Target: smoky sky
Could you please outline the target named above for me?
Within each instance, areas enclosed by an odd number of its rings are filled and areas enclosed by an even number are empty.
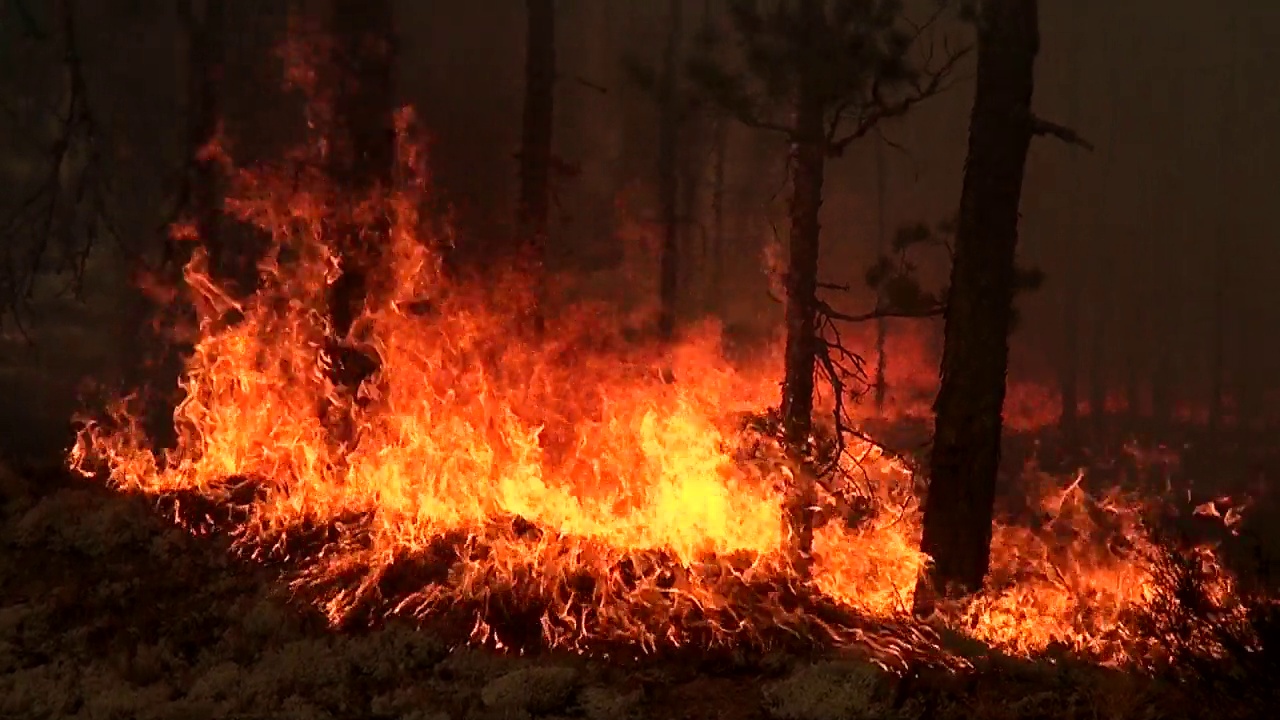
[[[1014,339],[1016,367],[1049,379],[1063,372],[1066,337],[1073,326],[1080,347],[1075,365],[1116,386],[1135,374],[1170,373],[1188,402],[1204,397],[1216,344],[1221,341],[1228,385],[1241,394],[1266,394],[1280,368],[1275,330],[1280,315],[1270,287],[1280,265],[1271,199],[1280,183],[1280,80],[1273,69],[1280,50],[1280,4],[1258,0],[1193,3],[1186,0],[1043,0],[1034,111],[1077,130],[1097,147],[1092,153],[1041,138],[1032,144],[1022,202],[1022,259],[1045,270],[1046,286],[1021,301],[1023,320]],[[431,166],[437,187],[455,210],[461,243],[499,242],[512,228],[523,85],[524,7],[522,0],[398,1],[395,8],[399,52],[395,78],[402,101],[414,105],[431,138]],[[626,80],[622,59],[658,63],[667,4],[626,0],[559,0],[557,34],[559,65],[555,153],[579,172],[556,183],[555,239],[565,267],[604,265],[620,256],[618,197],[632,197],[632,220],[652,215],[657,114],[653,100]],[[125,3],[78,3],[91,100],[114,153],[123,196],[120,222],[135,235],[153,231],[154,211],[182,158],[182,49],[172,3],[137,1]],[[895,147],[886,149],[885,233],[912,222],[936,222],[956,213],[963,172],[974,65],[963,65],[947,92],[883,128]],[[282,91],[273,45],[280,41],[287,4],[230,0],[224,112],[229,138],[246,157],[271,157],[298,135],[297,102]],[[727,207],[735,322],[769,322],[777,308],[764,292],[760,250],[785,224],[785,147],[777,138],[739,128],[732,133],[727,170]],[[857,286],[878,245],[876,149],[870,141],[854,145],[829,167],[823,216],[823,280]],[[50,71],[52,55],[10,56],[5,93],[13,98],[30,89],[15,78]],[[972,32],[955,23],[938,29],[953,44],[972,43]],[[81,352],[80,371],[111,362],[110,351]],[[702,20],[706,3],[689,1],[685,25],[692,33]],[[4,139],[12,170],[30,149],[12,138]],[[866,292],[832,299],[851,310],[866,309]],[[910,11],[921,18],[933,2],[915,0]],[[323,2],[295,3],[309,12],[323,13]]]

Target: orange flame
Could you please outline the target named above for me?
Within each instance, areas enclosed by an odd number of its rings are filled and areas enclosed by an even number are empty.
[[[539,631],[547,644],[580,649],[598,641],[623,641],[642,648],[763,636],[773,629],[825,628],[838,639],[869,641],[866,632],[842,633],[823,611],[794,601],[788,590],[807,587],[831,606],[895,624],[894,651],[933,643],[906,616],[922,557],[913,471],[869,442],[852,449],[848,471],[867,474],[859,492],[869,509],[860,522],[830,519],[849,512],[827,497],[811,578],[802,581],[788,562],[784,504],[789,464],[770,440],[742,430],[737,415],[764,410],[776,400],[776,364],[737,368],[723,357],[716,327],[698,327],[671,348],[628,339],[606,307],[582,303],[559,312],[538,342],[519,330],[513,311],[529,297],[520,278],[509,273],[480,288],[450,280],[442,273],[439,248],[453,240],[418,215],[429,193],[422,147],[411,141],[412,114],[399,117],[400,161],[397,190],[359,199],[352,213],[365,223],[382,214],[391,224],[383,271],[390,294],[370,300],[353,333],[380,364],[354,401],[337,390],[328,379],[326,290],[336,277],[334,218],[343,206],[318,170],[237,168],[227,212],[271,235],[257,293],[242,300],[219,288],[198,251],[185,271],[185,288],[198,313],[200,333],[181,380],[184,398],[174,414],[178,445],[159,458],[124,400],[104,420],[85,422],[70,459],[86,475],[103,468],[122,491],[204,498],[241,508],[234,527],[239,547],[257,553],[301,554],[297,579],[336,624],[370,608],[413,614],[472,607],[477,638],[504,644],[492,613],[506,591],[536,600]],[[955,626],[1009,652],[1029,654],[1060,644],[1116,661],[1129,653],[1126,617],[1147,603],[1152,575],[1138,503],[1119,494],[1090,500],[1078,480],[1062,490],[1048,475],[1027,471],[1047,520],[1042,531],[1003,526],[996,531],[991,591],[948,617]],[[352,440],[336,441],[319,409],[327,405],[348,414],[356,429]],[[396,593],[391,590],[399,564],[417,558],[420,572]],[[330,145],[319,130],[297,158],[323,157]],[[896,408],[907,414],[922,408],[903,394]],[[911,353],[891,348],[902,372]],[[294,82],[314,83],[314,76],[294,69]]]

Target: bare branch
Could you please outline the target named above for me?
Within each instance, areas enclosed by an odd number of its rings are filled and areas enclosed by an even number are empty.
[[[871,311],[856,315],[839,312],[823,301],[819,300],[818,305],[821,312],[832,320],[854,323],[859,323],[879,319],[901,318],[906,319],[920,319],[941,316],[945,311],[945,305],[941,303],[921,310],[902,310],[879,307]]]
[[[893,102],[885,100],[877,83],[872,83],[872,106],[866,114],[860,117],[855,127],[843,137],[835,139],[833,132],[827,146],[829,157],[840,157],[851,143],[865,136],[878,126],[882,121],[903,116],[920,103],[949,89],[952,84],[947,82],[958,64],[970,51],[970,46],[949,52],[947,58],[938,69],[924,72],[925,80],[917,80],[909,94]]]
[[[1046,136],[1053,137],[1068,144],[1082,148],[1088,151],[1095,151],[1095,146],[1085,139],[1076,131],[1066,126],[1045,120],[1031,114],[1031,126],[1032,134],[1036,136]]]

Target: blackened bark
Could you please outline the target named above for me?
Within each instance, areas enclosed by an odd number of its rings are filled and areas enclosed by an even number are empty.
[[[338,90],[335,101],[335,145],[330,172],[346,214],[378,188],[390,188],[395,160],[395,146],[393,68],[395,45],[391,0],[334,0],[332,20],[335,45],[334,65]],[[333,238],[340,256],[340,275],[330,288],[330,309],[333,335],[328,349],[334,362],[332,380],[352,391],[374,370],[374,359],[355,349],[352,328],[367,303],[379,294],[375,276],[390,236],[386,220],[363,225],[348,217],[339,222]]]
[[[821,70],[813,59],[800,62],[795,95],[794,122],[791,146],[791,184],[789,251],[786,280],[784,380],[781,403],[784,439],[802,470],[797,472],[795,494],[791,501],[790,518],[795,547],[802,569],[807,565],[812,546],[814,493],[814,478],[802,469],[812,430],[815,359],[818,350],[816,294],[820,236],[820,220],[827,144],[824,129],[824,103],[816,79]],[[801,21],[815,28],[820,21],[821,5],[815,0],[803,0]]]
[[[1038,50],[1038,9],[1035,0],[985,0],[979,21],[978,67],[948,304],[940,389],[936,402],[935,438],[930,461],[931,480],[924,506],[922,548],[933,560],[916,588],[915,611],[928,614],[939,595],[960,596],[980,590],[989,567],[995,488],[1001,448],[1002,415],[1015,284],[1015,264],[1019,208],[1026,157],[1032,133],[1031,105],[1034,61]]]
[[[552,152],[555,103],[556,65],[555,0],[526,0],[527,19],[524,104],[523,109],[521,147],[519,157],[519,176],[518,227],[527,260],[534,265],[534,271],[540,273],[545,259],[549,235]]]
[[[663,235],[660,248],[659,269],[659,335],[669,340],[674,333],[679,274],[679,202],[678,144],[679,140],[678,73],[682,12],[682,0],[668,0],[668,28],[659,90],[660,116],[658,159],[659,200]]]

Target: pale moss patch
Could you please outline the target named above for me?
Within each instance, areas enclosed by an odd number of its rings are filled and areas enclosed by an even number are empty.
[[[66,663],[50,663],[0,676],[0,717],[67,717],[77,697],[76,688],[77,669]]]
[[[481,700],[486,708],[527,711],[532,714],[544,714],[563,709],[567,706],[579,684],[579,672],[571,668],[550,666],[521,668],[503,675],[489,682],[481,691]]]
[[[587,687],[578,694],[578,704],[582,712],[588,720],[627,720],[636,716],[639,703],[644,693],[639,689],[625,694],[606,687]]]
[[[148,518],[129,502],[104,502],[95,494],[82,490],[63,490],[41,500],[21,517],[11,532],[10,540],[20,547],[43,547],[56,552],[76,552],[91,557],[100,558],[122,549],[145,546],[152,539],[152,526]]]
[[[871,664],[846,661],[830,661],[799,668],[789,677],[766,685],[763,689],[770,715],[779,720],[854,720],[860,718],[881,718],[890,715],[890,708],[879,698],[884,681],[884,673]]]

